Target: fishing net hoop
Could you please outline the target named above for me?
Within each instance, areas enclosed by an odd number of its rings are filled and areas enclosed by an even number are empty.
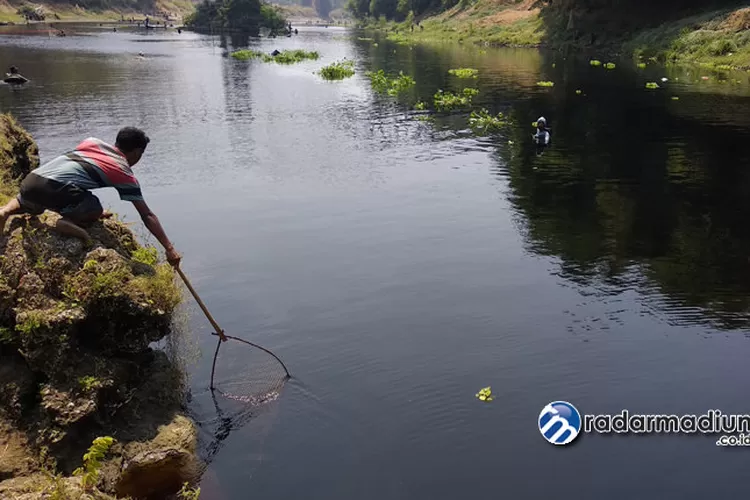
[[[214,380],[217,360],[221,345],[227,341],[227,339],[237,341],[259,349],[270,355],[281,365],[285,372],[285,380],[292,378],[286,366],[279,357],[269,350],[261,346],[246,340],[234,336],[226,335],[222,330],[221,335],[218,333],[212,333],[212,335],[219,336],[213,358],[212,365],[210,383],[210,390],[217,390],[214,384]]]

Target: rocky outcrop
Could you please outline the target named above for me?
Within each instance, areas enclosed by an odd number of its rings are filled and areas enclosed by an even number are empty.
[[[62,236],[51,230],[56,214],[46,213],[39,217],[12,216],[0,237],[0,445],[11,451],[12,460],[0,460],[0,498],[42,498],[55,488],[75,488],[81,484],[80,478],[63,478],[81,465],[83,455],[96,436],[114,436],[116,440],[105,460],[96,483],[101,491],[138,498],[167,498],[185,483],[196,479],[195,432],[192,422],[181,414],[184,393],[183,375],[163,352],[150,349],[150,344],[170,334],[172,314],[182,297],[170,265],[158,262],[155,249],[141,247],[127,226],[113,218],[97,222],[89,230],[94,243],[87,245],[76,239]],[[6,115],[0,115],[0,178],[7,193],[24,173],[38,164],[36,147],[25,132],[8,132],[18,126]],[[44,469],[47,480],[27,480],[30,475]]]

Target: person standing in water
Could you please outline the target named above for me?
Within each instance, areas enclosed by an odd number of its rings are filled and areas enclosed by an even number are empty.
[[[536,125],[537,131],[534,138],[537,144],[544,145],[548,145],[551,138],[550,133],[550,129],[547,128],[547,121],[543,116],[537,119]]]
[[[0,210],[0,234],[9,216],[25,213],[39,216],[46,209],[62,215],[53,228],[61,234],[76,237],[88,242],[92,238],[84,228],[97,220],[109,217],[111,213],[105,212],[99,200],[90,190],[107,187],[114,187],[122,200],[132,202],[147,228],[164,247],[168,262],[176,267],[182,258],[166,235],[157,217],[146,204],[138,181],[130,168],[139,162],[150,140],[142,130],[132,127],[125,127],[118,132],[114,146],[93,137],[85,139],[73,151],[55,158],[29,173],[21,182],[20,193]]]

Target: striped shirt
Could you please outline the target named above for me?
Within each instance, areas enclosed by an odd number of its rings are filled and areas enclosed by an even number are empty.
[[[109,187],[115,188],[118,192],[121,199],[125,201],[142,201],[143,199],[140,186],[123,154],[115,147],[95,138],[87,138],[72,151],[57,157],[34,170],[33,174],[62,183],[68,183],[87,190]]]

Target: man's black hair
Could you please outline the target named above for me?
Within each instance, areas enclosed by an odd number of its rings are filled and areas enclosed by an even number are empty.
[[[145,133],[144,131],[134,127],[124,127],[117,134],[115,145],[118,149],[124,153],[128,153],[136,149],[141,148],[145,149],[150,141],[149,137]]]

